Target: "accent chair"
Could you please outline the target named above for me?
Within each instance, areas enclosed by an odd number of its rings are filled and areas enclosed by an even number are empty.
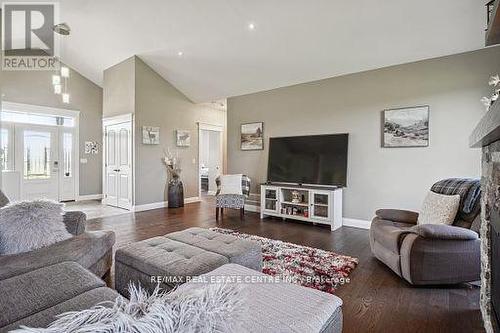
[[[242,190],[242,194],[220,194],[221,186],[221,181],[219,176],[215,179],[217,187],[216,198],[216,220],[219,220],[219,209],[220,211],[220,215],[222,218],[223,214],[224,208],[239,209],[240,211],[240,219],[243,220],[244,218],[244,207],[246,199],[249,197],[250,191],[250,187],[251,181],[249,177],[243,174],[241,178]]]

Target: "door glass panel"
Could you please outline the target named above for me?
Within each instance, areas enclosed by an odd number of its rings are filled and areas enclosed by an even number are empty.
[[[9,153],[9,130],[2,127],[1,132],[1,136],[0,141],[1,145],[0,150],[0,157],[1,169],[4,171],[9,170],[10,158]]]
[[[127,165],[128,165],[128,131],[125,129],[121,129],[120,132],[120,139],[119,137],[120,143],[120,166]]]
[[[108,159],[107,164],[110,165],[114,166],[116,165],[115,144],[115,133],[112,129],[108,132],[107,149],[107,155]]]
[[[326,206],[321,206],[315,205],[314,208],[314,216],[319,217],[328,218],[328,207]]]
[[[50,174],[51,136],[51,132],[24,131],[24,179],[45,179],[50,178]]]
[[[316,204],[327,205],[328,203],[328,195],[326,194],[314,194],[314,203]]]
[[[268,199],[272,199],[276,200],[277,198],[277,190],[266,189],[265,192],[265,198]]]
[[[63,163],[64,177],[71,177],[72,175],[72,146],[73,142],[71,133],[64,133],[63,136]]]

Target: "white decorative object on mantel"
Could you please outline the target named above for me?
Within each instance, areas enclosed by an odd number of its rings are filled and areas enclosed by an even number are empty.
[[[497,74],[490,77],[488,84],[494,88],[492,95],[489,97],[482,97],[480,101],[485,105],[486,109],[487,112],[491,106],[492,105],[499,99],[500,95],[500,76]]]

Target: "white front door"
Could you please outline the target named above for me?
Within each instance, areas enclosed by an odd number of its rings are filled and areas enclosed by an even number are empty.
[[[132,147],[131,122],[110,125],[105,127],[105,143],[106,147],[105,166],[105,197],[106,204],[126,209],[130,209],[132,204],[132,178],[131,171],[132,155]]]
[[[29,125],[16,125],[16,165],[19,166],[21,184],[21,198],[25,200],[44,199],[59,200],[59,173],[60,165],[58,144],[59,142],[58,130],[56,127]]]

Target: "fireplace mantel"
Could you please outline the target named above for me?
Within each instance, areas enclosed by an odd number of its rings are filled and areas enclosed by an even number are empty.
[[[499,297],[500,279],[497,272],[492,271],[492,267],[498,267],[498,234],[499,230],[497,228],[500,196],[500,100],[495,103],[481,120],[470,136],[470,146],[476,148],[482,148],[481,203],[481,225],[480,229],[481,245],[481,279],[480,306],[485,329],[487,333],[499,332],[500,323],[498,319],[500,315]]]
[[[491,106],[489,111],[486,114],[480,121],[472,133],[469,138],[470,147],[474,148],[478,148],[486,146],[496,141],[500,140],[500,99]]]

